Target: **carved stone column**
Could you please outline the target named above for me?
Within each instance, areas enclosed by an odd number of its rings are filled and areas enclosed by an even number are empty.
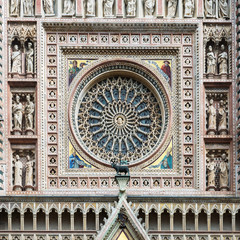
[[[83,0],[76,0],[76,17],[82,17],[83,15]]]
[[[182,230],[185,231],[186,229],[186,214],[182,214]]]
[[[96,219],[95,223],[96,221],[96,225],[95,228],[97,232],[99,229],[99,213],[96,213],[95,216],[95,221]]]
[[[70,228],[73,232],[74,228],[74,213],[71,213],[70,216]]]
[[[87,229],[87,217],[86,213],[83,213],[83,231],[86,231]]]
[[[24,229],[24,213],[21,213],[20,216],[20,230],[23,231]]]
[[[145,228],[147,232],[149,229],[149,215],[150,214],[146,213],[145,218]]]
[[[161,213],[158,213],[158,222],[157,220],[158,226],[158,231],[161,231]]]
[[[156,14],[157,18],[163,18],[163,14],[164,16],[163,12],[164,6],[163,7],[164,1],[165,0],[156,0]]]
[[[62,214],[60,213],[58,213],[58,230],[62,230]]]
[[[232,214],[232,232],[236,231],[236,215],[234,214]]]
[[[170,231],[173,231],[174,225],[173,219],[174,215],[173,213],[170,213]]]
[[[35,3],[35,16],[40,17],[41,17],[42,13],[41,15],[42,4],[42,0],[36,0]]]
[[[11,231],[12,229],[12,214],[10,213],[8,213],[8,230]]]
[[[198,231],[198,214],[196,212],[195,217],[195,231]]]
[[[212,230],[211,229],[211,214],[208,214],[207,217],[207,223],[208,231]]]
[[[203,0],[199,0],[195,3],[198,3],[196,4],[197,10],[197,18],[203,18],[204,16],[204,1]]]
[[[124,7],[125,7],[124,4],[123,0],[116,0],[116,17],[122,18],[123,17]]]
[[[46,214],[45,216],[45,220],[46,228],[45,226],[47,232],[49,229],[49,214]]]
[[[219,223],[220,231],[223,231],[223,214],[220,214],[219,217]]]
[[[34,212],[33,217],[33,230],[37,230],[37,216]]]

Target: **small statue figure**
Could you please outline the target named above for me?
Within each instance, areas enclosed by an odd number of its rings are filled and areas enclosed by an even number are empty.
[[[223,18],[225,19],[229,18],[229,10],[228,1],[226,0],[219,0],[218,5],[219,18]]]
[[[215,74],[216,66],[216,57],[213,51],[213,49],[211,45],[209,45],[209,52],[207,54],[207,74]]]
[[[214,161],[214,155],[211,155],[210,158],[210,160],[208,160],[207,164],[206,168],[207,166],[208,185],[208,189],[215,189],[215,175],[216,165]]]
[[[54,0],[43,0],[43,6],[45,13],[45,14],[49,15],[53,15],[55,14],[54,11]]]
[[[26,158],[27,159],[26,166],[25,184],[25,186],[33,186],[33,171],[34,163],[33,159],[32,162],[29,155],[27,155]]]
[[[22,61],[21,50],[20,52],[19,47],[16,43],[13,47],[12,58],[11,57],[12,61],[12,67],[11,72],[13,73],[17,73],[21,74],[22,72]]]
[[[15,165],[14,163],[15,168],[14,175],[14,185],[17,186],[22,187],[22,172],[23,166],[21,160],[20,162],[20,158],[19,155],[16,155],[15,160]]]
[[[127,4],[126,9],[126,15],[129,17],[135,17],[136,15],[136,0],[126,0],[126,6]]]
[[[219,70],[219,74],[227,74],[228,70],[227,72],[228,68],[227,64],[228,60],[228,55],[226,51],[225,52],[225,47],[222,43],[221,47],[221,51],[222,51],[218,56]]]
[[[184,17],[193,17],[194,11],[194,4],[193,0],[185,0],[185,4],[184,9],[185,10],[184,13]]]
[[[24,0],[23,3],[23,12],[24,16],[33,16],[34,14],[34,1],[32,0]]]
[[[216,7],[215,9],[216,5],[216,0],[205,0],[205,16],[209,18],[213,18],[216,17]]]
[[[145,13],[145,17],[152,17],[155,9],[155,0],[144,0],[144,7]]]
[[[19,16],[20,10],[20,0],[11,0],[10,11],[10,15],[13,16]]]
[[[74,8],[74,5],[73,0],[64,0],[63,14],[72,15],[74,11],[73,6]]]
[[[176,12],[177,8],[178,0],[167,0],[167,9],[168,9],[167,13],[167,17],[174,18],[176,16]]]
[[[228,190],[228,161],[226,157],[226,155],[224,152],[221,157],[222,159],[221,163],[220,164],[220,177],[219,182],[220,186],[220,190]]]
[[[13,130],[16,130],[21,131],[22,129],[22,123],[23,107],[21,101],[20,103],[20,99],[19,95],[16,95],[16,101],[14,103],[12,108],[13,116],[14,127]]]
[[[28,73],[32,73],[34,72],[33,65],[34,67],[33,62],[34,50],[32,46],[33,45],[32,42],[28,42],[28,50],[26,52],[26,68],[27,66],[26,72]]]
[[[220,101],[220,106],[218,110],[218,115],[219,121],[218,126],[218,130],[221,136],[222,135],[226,135],[227,133],[227,118],[226,111],[225,109],[223,100]]]
[[[112,17],[113,15],[113,8],[114,0],[103,0],[104,8],[103,7],[104,11],[104,16],[107,17]]]
[[[86,0],[87,5],[86,10],[86,15],[89,16],[95,16],[95,0]]]
[[[26,97],[27,102],[25,106],[25,126],[26,130],[32,130],[33,132],[33,122],[34,116],[33,118],[34,112],[34,103],[30,101],[30,96],[29,93]]]
[[[209,104],[207,111],[208,117],[208,134],[211,135],[215,135],[216,129],[216,110],[214,106],[213,105],[213,99],[210,99]]]

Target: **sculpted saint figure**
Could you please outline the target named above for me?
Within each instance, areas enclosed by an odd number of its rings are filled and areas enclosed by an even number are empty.
[[[225,47],[222,43],[221,47],[221,51],[222,51],[218,56],[219,70],[219,74],[227,74],[228,66],[227,67],[228,55],[226,51],[225,52]]]
[[[22,71],[22,61],[21,50],[20,52],[19,47],[18,45],[14,45],[12,55],[12,73],[21,73]]]
[[[104,7],[104,15],[105,17],[109,17],[113,16],[113,8],[114,0],[105,0],[103,1]]]
[[[209,52],[207,54],[207,74],[215,74],[216,66],[216,57],[214,53],[211,45],[209,45]]]
[[[216,12],[215,8],[216,4],[215,0],[205,0],[205,13],[206,17],[214,17],[216,16]]]
[[[23,3],[23,12],[25,16],[33,16],[34,14],[34,1],[32,0],[24,0]]]
[[[73,0],[64,0],[64,4],[63,11],[64,14],[73,14],[74,10],[73,8],[74,6]]]
[[[33,122],[34,116],[33,118],[34,112],[34,103],[30,101],[30,97],[29,93],[26,97],[27,102],[25,106],[25,126],[26,130],[31,129],[29,130],[33,130]]]
[[[219,181],[220,185],[220,189],[224,187],[227,188],[228,186],[228,160],[226,159],[226,155],[224,152],[221,157],[222,157],[222,160],[220,164],[220,177]]]
[[[10,11],[10,15],[19,16],[20,10],[20,0],[11,0]]]
[[[216,165],[214,161],[214,155],[211,155],[210,160],[207,164],[207,169],[208,183],[208,187],[215,187],[215,171]]]
[[[86,14],[88,16],[95,16],[95,0],[85,0],[87,1],[87,5]]]
[[[169,17],[174,18],[176,14],[178,0],[167,0],[167,6],[168,12],[167,17]]]
[[[20,99],[19,95],[16,95],[16,100],[13,105],[12,109],[13,115],[14,128],[12,129],[17,130],[22,130],[22,123],[23,107],[21,101],[20,103]]]
[[[33,70],[33,61],[34,51],[32,45],[33,45],[32,42],[28,42],[28,49],[26,53],[26,63],[27,67],[26,71],[27,73],[31,73],[35,72]]]
[[[21,160],[20,162],[20,158],[19,155],[16,155],[15,160],[15,167],[14,176],[15,174],[14,179],[14,185],[21,186],[22,186],[22,170],[23,166]]]
[[[219,122],[218,127],[218,131],[219,131],[221,135],[227,134],[227,120],[226,111],[225,109],[223,100],[220,101],[220,106],[218,110]]]
[[[213,99],[210,99],[209,104],[207,111],[208,117],[208,131],[211,131],[210,135],[211,133],[212,135],[212,131],[215,132],[216,130],[216,110],[214,106],[213,105]]]
[[[130,16],[135,17],[136,15],[136,0],[126,0],[126,6],[127,4],[126,9],[127,16]]]
[[[150,17],[153,16],[154,11],[155,7],[155,0],[144,0],[144,4],[145,14],[146,17]]]
[[[228,11],[229,13],[228,1],[226,0],[219,0],[218,4],[219,16],[221,18],[229,18],[229,14]]]
[[[185,8],[184,17],[193,17],[194,11],[194,4],[193,0],[185,0],[185,6],[184,6]]]
[[[52,14],[50,15],[55,14],[54,11],[54,2],[53,1],[55,0],[43,0],[43,3],[45,14]]]
[[[27,159],[26,166],[25,184],[27,186],[33,186],[33,170],[34,162],[30,160],[30,156],[28,155],[27,154],[26,159]]]

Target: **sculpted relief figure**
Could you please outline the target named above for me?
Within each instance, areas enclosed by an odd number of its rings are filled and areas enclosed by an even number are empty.
[[[34,72],[33,65],[33,61],[34,51],[32,42],[28,42],[28,48],[26,52],[26,68],[27,66],[26,72],[28,73],[32,73]]]
[[[177,8],[178,0],[167,0],[167,10],[168,8],[167,17],[175,18],[174,17],[176,16],[176,12]]]
[[[107,17],[112,17],[113,15],[113,8],[114,0],[104,0],[103,2],[104,6],[103,4],[104,8],[103,6],[104,13],[104,16]]]
[[[34,103],[30,101],[30,96],[29,93],[26,97],[27,102],[25,106],[25,126],[26,130],[33,130],[34,126],[33,127],[34,115]]]
[[[205,16],[209,18],[212,18],[216,16],[216,0],[205,0]]]
[[[184,17],[193,17],[194,11],[194,1],[192,0],[185,0],[185,4],[184,9],[185,9],[184,13]]]
[[[211,155],[210,160],[208,162],[206,167],[207,167],[208,184],[208,187],[214,187],[215,189],[215,175],[216,165],[214,161],[214,155]]]
[[[87,4],[86,11],[86,15],[89,16],[95,16],[95,0],[86,0],[86,6]]]
[[[222,43],[221,47],[221,51],[222,51],[218,56],[219,72],[219,74],[227,74],[228,70],[227,61],[228,63],[228,55],[226,51],[225,52],[225,47]]]
[[[26,16],[33,16],[34,14],[34,1],[32,0],[24,0],[23,3],[23,14]]]
[[[21,160],[20,162],[20,158],[19,155],[16,155],[14,163],[15,163],[14,166],[15,166],[14,177],[14,185],[17,186],[22,186],[22,172],[23,166]]]
[[[43,0],[43,5],[45,13],[46,14],[50,15],[54,15],[55,14],[54,11],[54,0]]]
[[[27,154],[26,159],[27,159],[26,166],[25,184],[27,186],[33,186],[33,173],[34,161],[31,161],[29,154],[28,156]]]
[[[228,161],[226,157],[226,155],[224,152],[221,157],[222,159],[221,163],[220,164],[220,177],[219,175],[220,190],[224,188],[228,189]]]
[[[13,50],[11,59],[12,61],[12,67],[11,72],[14,73],[20,73],[18,74],[22,73],[22,61],[21,50],[20,52],[19,47],[17,44],[13,46]]]
[[[153,15],[155,8],[155,0],[144,0],[144,7],[145,13],[145,17],[149,17],[153,16]]]
[[[218,126],[218,130],[221,136],[222,135],[226,135],[227,133],[227,120],[226,109],[225,109],[223,100],[220,101],[220,106],[218,110],[218,115],[219,119]]]
[[[136,0],[126,0],[126,6],[127,4],[126,9],[127,16],[131,17],[135,17],[136,15]]]
[[[208,134],[211,135],[215,135],[216,129],[216,110],[214,106],[213,105],[213,99],[210,99],[209,104],[207,111],[208,117]]]
[[[229,13],[228,1],[226,0],[219,0],[218,5],[218,9],[219,17],[222,18],[229,18],[229,14],[228,11]]]
[[[19,16],[20,10],[20,0],[11,0],[10,11],[10,15],[15,16]]]
[[[22,129],[22,124],[23,108],[21,101],[20,103],[20,99],[19,95],[16,95],[16,101],[14,103],[12,108],[13,116],[14,127],[13,130],[17,130],[21,131]]]
[[[66,14],[72,15],[74,12],[74,5],[73,0],[64,0],[64,2],[63,13]]]
[[[213,51],[213,49],[211,45],[209,45],[209,49],[207,50],[209,50],[207,54],[207,74],[215,74],[216,68],[216,57]]]

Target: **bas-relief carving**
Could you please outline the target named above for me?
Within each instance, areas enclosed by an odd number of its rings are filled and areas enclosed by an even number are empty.
[[[55,0],[43,0],[43,8],[46,15],[55,15],[54,8]]]
[[[137,1],[135,0],[125,0],[126,6],[126,16],[129,17],[135,17],[136,15],[136,9]]]
[[[34,16],[34,1],[32,0],[23,0],[23,12],[24,16]]]
[[[11,0],[10,9],[10,15],[13,16],[19,16],[20,10],[20,2],[22,1],[18,0]]]
[[[63,14],[69,15],[73,15],[74,13],[74,1],[72,0],[64,0],[63,5]]]
[[[114,16],[113,11],[114,0],[103,0],[103,7],[104,17],[112,17]]]
[[[167,2],[167,17],[174,18],[176,15],[177,8],[178,2],[178,0],[166,0]]]
[[[156,0],[144,0],[144,7],[145,17],[152,17],[155,10],[155,8]]]
[[[96,1],[94,0],[86,0],[86,16],[96,16],[95,10],[96,8]]]
[[[193,17],[194,11],[194,0],[185,0],[184,7],[184,17],[189,18]]]

